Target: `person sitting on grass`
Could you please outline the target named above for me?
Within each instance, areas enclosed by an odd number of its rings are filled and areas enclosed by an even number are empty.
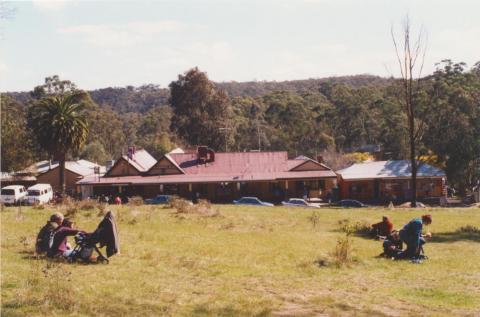
[[[397,257],[399,259],[412,259],[417,258],[420,254],[421,248],[425,241],[424,237],[430,238],[431,236],[430,232],[423,236],[422,233],[423,225],[430,225],[432,222],[432,217],[429,213],[419,218],[413,219],[403,227],[400,231],[400,238],[407,246],[406,250],[401,252]]]
[[[67,218],[65,218],[61,225],[54,232],[53,236],[50,240],[50,247],[46,255],[51,258],[60,257],[66,257],[70,256],[73,250],[69,246],[67,242],[67,236],[74,236],[80,232],[85,232],[81,230],[74,229],[74,222]]]
[[[45,254],[49,249],[49,244],[51,233],[55,231],[62,223],[64,219],[63,213],[58,212],[54,212],[56,213],[52,214],[49,220],[40,230],[37,236],[35,247],[35,251],[36,255]]]
[[[391,234],[393,228],[393,224],[389,218],[390,217],[384,216],[383,215],[382,220],[382,221],[371,225],[371,229],[370,233],[372,237],[377,237],[382,236],[380,237],[385,237]]]
[[[395,258],[401,253],[403,248],[403,244],[401,240],[399,235],[399,231],[395,230],[393,230],[390,235],[386,236],[383,242],[383,251],[384,251],[382,255],[387,257],[390,258]]]

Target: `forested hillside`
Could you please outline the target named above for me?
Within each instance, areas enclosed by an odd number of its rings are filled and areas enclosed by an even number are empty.
[[[367,145],[380,146],[380,156],[386,159],[401,159],[407,157],[406,120],[402,96],[401,81],[367,75],[279,82],[212,83],[206,74],[195,68],[182,74],[165,89],[151,84],[138,87],[106,88],[89,91],[83,101],[88,104],[89,138],[81,152],[70,155],[99,162],[117,158],[130,144],[144,147],[156,157],[176,146],[205,144],[218,151],[285,150],[292,156],[303,154],[311,156],[323,154],[334,168],[342,166],[341,153],[355,150]],[[447,61],[442,62],[435,73],[421,80],[421,93],[414,97],[418,106],[416,115],[422,134],[417,147],[420,154],[446,169],[450,181],[463,189],[479,180],[480,150],[480,63],[469,69],[462,63]],[[32,142],[28,113],[31,106],[48,95],[67,93],[78,88],[71,82],[54,76],[46,79],[45,84],[32,88],[31,92],[2,94],[2,171],[18,170],[33,161],[49,157]]]
[[[388,79],[377,76],[365,75],[358,75],[354,76],[334,77],[319,79],[314,79],[274,82],[265,81],[245,82],[227,82],[215,83],[215,85],[221,89],[225,90],[230,97],[236,97],[245,96],[256,97],[277,91],[287,91],[296,92],[318,90],[321,84],[327,83],[344,85],[353,88],[358,88],[368,86],[385,86],[393,82],[393,79]],[[160,105],[167,105],[170,92],[169,88],[161,88],[157,85],[150,84],[137,87],[130,86],[124,87],[113,87],[104,88],[88,91],[93,101],[101,107],[109,107],[120,113],[131,112],[143,112],[147,111],[151,108]],[[27,103],[32,99],[31,92],[9,92],[5,94],[22,103]]]

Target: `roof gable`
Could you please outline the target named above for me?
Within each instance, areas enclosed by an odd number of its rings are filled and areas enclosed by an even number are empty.
[[[140,175],[141,173],[135,165],[131,164],[131,162],[123,156],[121,158],[116,161],[114,165],[110,168],[104,176],[106,177],[117,176],[127,176]]]
[[[141,172],[146,172],[157,162],[146,150],[142,149],[137,151],[130,157],[124,154],[123,158],[127,160],[131,165]]]
[[[141,149],[136,151],[131,157],[124,155],[118,160],[115,163],[107,172],[104,176],[123,176],[140,175],[140,174],[148,171],[157,161],[145,150]]]
[[[325,165],[316,161],[307,158],[306,160],[299,160],[297,161],[301,161],[296,165],[289,170],[292,171],[315,171],[332,170]],[[292,161],[296,161],[296,160],[292,160]]]
[[[166,154],[161,158],[148,170],[147,174],[150,175],[166,175],[185,174],[185,173],[181,167],[175,161],[169,154]]]

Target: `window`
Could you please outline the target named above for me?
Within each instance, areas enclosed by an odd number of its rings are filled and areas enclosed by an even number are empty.
[[[325,190],[325,180],[311,180],[305,182],[305,186],[311,190]]]

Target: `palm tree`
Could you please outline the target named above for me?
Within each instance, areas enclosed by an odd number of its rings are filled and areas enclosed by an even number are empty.
[[[85,113],[86,105],[80,101],[85,94],[82,92],[75,92],[59,95],[45,97],[29,109],[29,122],[32,129],[36,136],[39,145],[57,160],[59,161],[59,177],[62,194],[65,193],[65,162],[67,153],[72,151],[76,152],[82,147],[86,140],[88,135],[88,126]]]

